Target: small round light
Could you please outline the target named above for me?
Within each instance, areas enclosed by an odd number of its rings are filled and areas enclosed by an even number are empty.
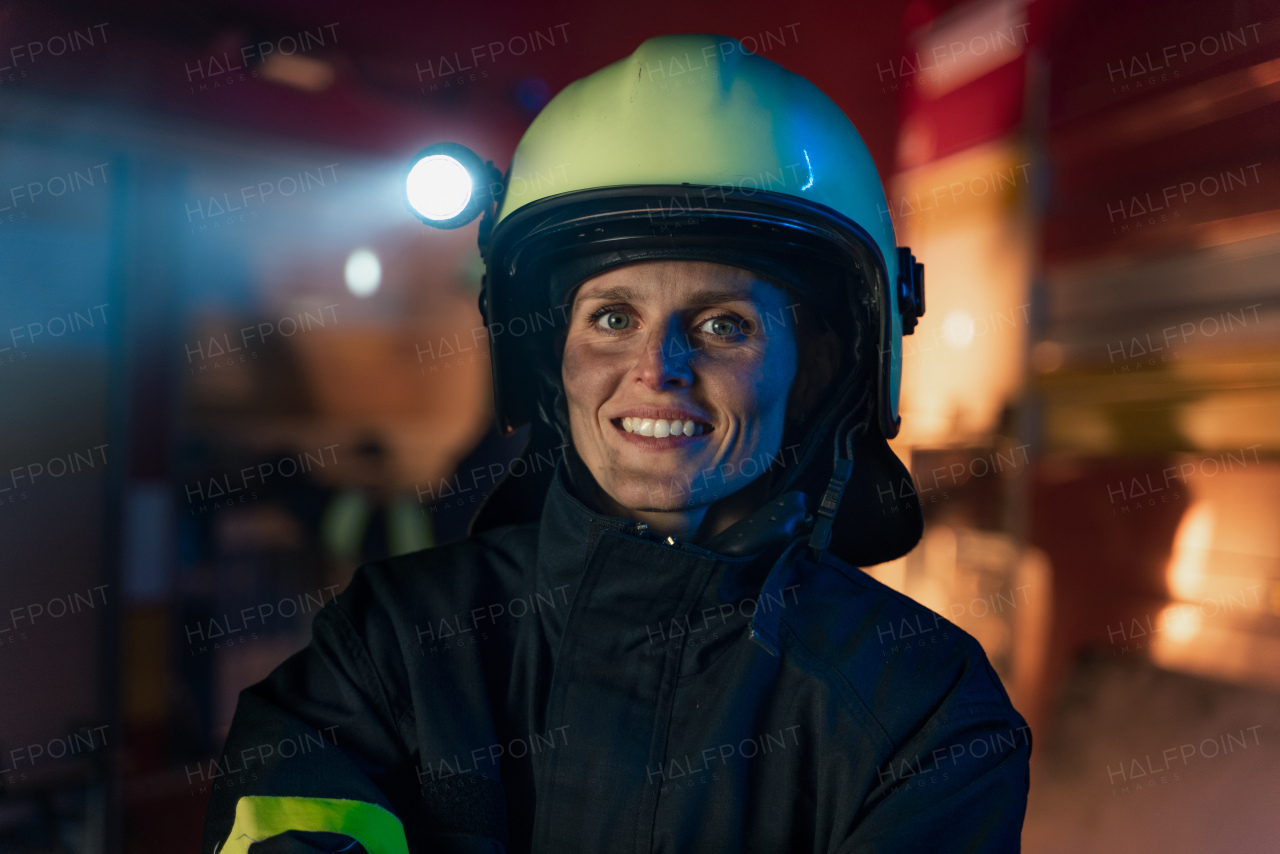
[[[458,160],[448,155],[434,154],[423,158],[415,163],[409,173],[406,182],[409,203],[423,217],[436,221],[449,220],[459,215],[470,203],[473,191],[473,178]]]
[[[352,251],[347,259],[344,271],[347,287],[352,294],[358,297],[366,297],[377,291],[381,280],[381,266],[377,255],[371,250],[363,248]]]
[[[461,144],[441,141],[416,152],[404,176],[404,201],[407,208],[421,222],[438,229],[452,229],[462,227],[490,211],[494,203],[500,200],[503,190],[503,176],[490,162],[485,162],[477,154]],[[485,230],[483,222],[480,230],[482,243]]]

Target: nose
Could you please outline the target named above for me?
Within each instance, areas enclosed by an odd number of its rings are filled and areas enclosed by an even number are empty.
[[[663,390],[689,387],[693,377],[691,364],[694,352],[676,317],[669,317],[664,322],[652,324],[644,341],[644,350],[636,367],[636,379],[650,389]]]

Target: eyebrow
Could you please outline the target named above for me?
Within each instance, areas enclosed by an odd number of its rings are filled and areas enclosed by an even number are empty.
[[[690,302],[703,305],[740,301],[755,302],[749,293],[743,293],[738,291],[719,289],[704,289],[690,293]],[[580,295],[582,299],[601,300],[608,302],[641,302],[640,295],[630,287],[618,285]]]

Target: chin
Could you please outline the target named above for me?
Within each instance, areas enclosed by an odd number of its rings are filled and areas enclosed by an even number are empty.
[[[670,481],[652,477],[640,482],[628,478],[627,482],[606,487],[606,491],[618,504],[627,509],[635,511],[667,511],[692,509],[693,505],[688,504],[691,494],[683,483],[678,480],[674,487]]]
[[[677,511],[691,511],[711,504],[736,490],[723,485],[714,490],[707,484],[700,481],[696,474],[692,477],[680,471],[663,476],[650,473],[643,477],[630,477],[613,481],[604,489],[619,505],[634,511],[656,512]]]

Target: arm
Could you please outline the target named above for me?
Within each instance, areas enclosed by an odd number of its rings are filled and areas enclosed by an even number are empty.
[[[400,818],[419,791],[411,754],[400,726],[409,714],[407,697],[385,684],[363,640],[370,623],[381,619],[375,608],[351,608],[366,594],[363,586],[353,581],[350,591],[316,615],[311,644],[277,668],[267,679],[242,692],[224,750],[211,764],[208,775],[213,786],[202,848],[205,852],[271,852],[356,851],[353,840],[371,854],[408,854],[405,830]]]
[[[855,820],[853,832],[835,850],[841,854],[870,854],[874,852],[1018,852],[1029,783],[1030,729],[1010,705],[990,702],[945,705],[876,769],[877,779]]]

